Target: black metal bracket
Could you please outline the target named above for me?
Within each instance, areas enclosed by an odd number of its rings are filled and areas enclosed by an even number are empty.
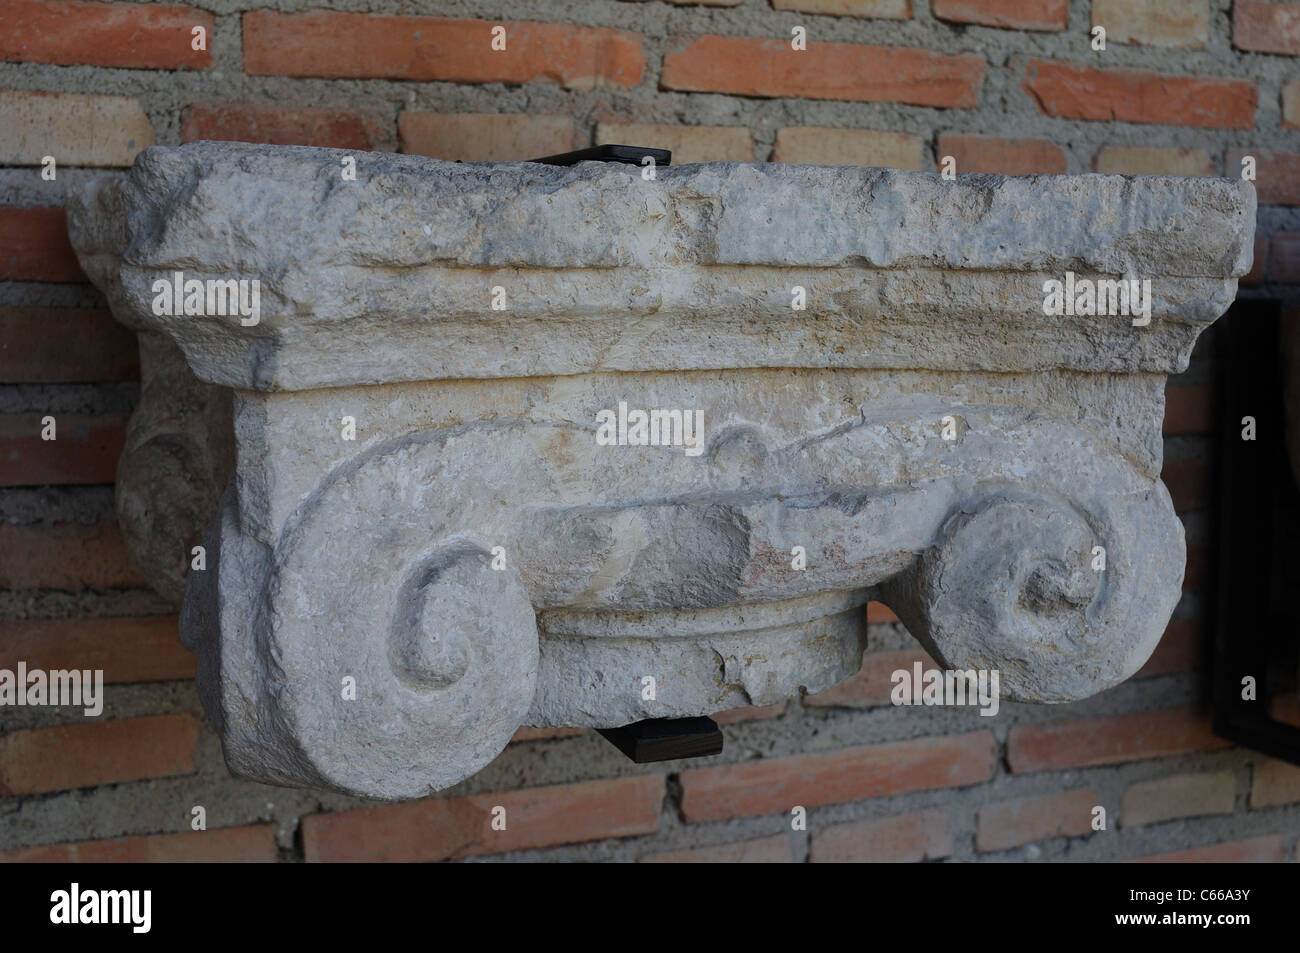
[[[705,757],[722,753],[724,741],[723,736],[713,718],[703,716],[673,719],[650,719],[611,729],[597,729],[600,734],[631,760],[637,763],[648,763],[687,758]]]
[[[652,158],[655,166],[670,166],[672,152],[669,150],[647,147],[607,144],[571,152],[527,160],[533,162],[553,165],[568,166],[584,161],[614,162],[642,166],[646,157]]]
[[[1300,765],[1300,729],[1270,716],[1270,670],[1275,647],[1288,637],[1294,652],[1300,629],[1291,593],[1282,582],[1289,540],[1300,536],[1300,498],[1286,457],[1281,368],[1278,361],[1279,309],[1276,303],[1238,302],[1218,328],[1221,407],[1219,450],[1218,577],[1213,678],[1213,731],[1222,738]],[[1241,439],[1244,416],[1255,418],[1256,440]],[[1255,678],[1256,699],[1242,699],[1243,678]]]

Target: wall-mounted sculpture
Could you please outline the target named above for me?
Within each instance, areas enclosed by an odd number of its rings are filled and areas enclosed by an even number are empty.
[[[1159,478],[1165,375],[1183,369],[1197,334],[1225,310],[1249,264],[1255,200],[1251,185],[1222,179],[940,176],[873,169],[721,164],[643,171],[624,165],[457,164],[403,156],[208,143],[146,150],[126,177],[105,178],[71,207],[71,233],[84,267],[125,323],[178,345],[204,394],[233,392],[234,473],[206,537],[207,569],[188,573],[182,636],[200,656],[200,689],[234,771],[257,779],[392,798],[422,795],[458,782],[494,759],[520,724],[613,727],[646,718],[699,715],[825,689],[860,665],[866,600],[882,597],[943,666],[999,671],[1005,697],[1046,703],[1079,699],[1123,681],[1150,656],[1180,595],[1184,535]],[[1086,313],[1085,284],[1118,278],[1150,281],[1149,316]],[[257,318],[204,295],[186,308],[186,283],[259,281]],[[215,437],[194,441],[206,454],[175,493],[211,492],[223,477]],[[134,533],[144,564],[185,559],[191,539]],[[140,416],[157,415],[170,399],[146,380]],[[1070,286],[1066,314],[1046,300],[1052,280]],[[637,411],[658,411],[648,445]],[[160,512],[202,504],[163,498]]]

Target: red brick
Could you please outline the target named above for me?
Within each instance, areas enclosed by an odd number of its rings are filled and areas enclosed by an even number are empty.
[[[1289,55],[1300,55],[1300,8],[1293,3],[1261,2],[1255,0],[1233,0],[1233,45],[1242,50]]]
[[[43,415],[0,415],[0,458],[5,464],[0,470],[0,486],[68,485],[114,483],[118,458],[125,443],[125,418],[115,415],[93,416],[55,415],[56,439],[47,441],[41,438]]]
[[[1287,284],[1300,283],[1300,233],[1278,232],[1273,235],[1271,240],[1269,270],[1269,281]]]
[[[1276,863],[1286,861],[1287,835],[1268,835],[1242,840],[1204,846],[1183,850],[1134,858],[1127,861],[1134,863]]]
[[[139,376],[138,348],[135,333],[114,320],[107,310],[63,308],[0,308],[0,382],[56,382],[137,380]]]
[[[642,863],[795,863],[789,834],[778,834],[770,837],[734,843],[654,854],[638,859]]]
[[[1258,91],[1253,83],[1237,80],[1168,75],[1134,70],[1102,70],[1074,63],[1032,59],[1027,64],[1024,87],[1043,114],[1063,118],[1219,128],[1248,129],[1254,128]]]
[[[1220,750],[1229,746],[1229,742],[1215,736],[1211,731],[1209,719],[1190,709],[1181,708],[1060,722],[1055,724],[1014,726],[1009,734],[1007,760],[1012,771],[1016,774],[1120,763],[1197,752]]]
[[[185,108],[182,117],[181,137],[183,142],[210,140],[326,147],[362,151],[374,149],[386,136],[379,123],[361,113],[338,109],[314,108],[295,108],[242,104],[196,104]]]
[[[1253,242],[1253,259],[1250,271],[1239,279],[1239,284],[1244,287],[1249,287],[1261,285],[1267,281],[1270,240],[1266,237],[1256,237]]]
[[[640,35],[626,31],[564,24],[445,19],[421,16],[389,16],[319,11],[295,15],[257,10],[243,15],[244,71],[251,75],[282,75],[343,78],[366,77],[410,80],[521,84],[544,78],[568,88],[587,89],[595,85],[631,87],[641,83],[646,63]],[[493,26],[506,27],[507,51],[491,50]]]
[[[66,217],[64,209],[39,207],[29,208],[0,207],[0,280],[51,282],[86,282],[87,278],[82,271],[68,239]]]
[[[747,706],[719,712],[711,716],[718,725],[730,725],[777,718],[784,714],[787,707],[787,702],[781,702],[770,705],[764,706]]]
[[[862,667],[856,674],[832,687],[804,698],[803,704],[813,707],[833,707],[870,708],[890,704],[890,696],[893,686],[891,679],[893,672],[901,669],[910,672],[917,661],[927,668],[934,664],[926,652],[919,648],[884,652],[869,652],[864,655]]]
[[[23,730],[0,736],[0,795],[26,795],[195,773],[193,755],[199,729],[197,721],[189,715],[158,715],[111,721],[94,721]]]
[[[878,602],[869,602],[866,608],[867,624],[873,624],[899,622],[898,618],[890,608],[882,603]]]
[[[0,523],[0,587],[15,589],[61,589],[139,587],[147,585],[147,581],[132,564],[116,522],[91,525],[56,523],[49,525],[20,526]]]
[[[681,49],[665,56],[661,84],[663,89],[725,93],[752,96],[861,101],[882,101],[951,108],[977,106],[986,64],[982,56],[940,54],[921,49],[837,43],[810,43],[805,51],[793,51],[786,39],[765,39],[704,35],[691,40]]]
[[[23,848],[0,853],[0,862],[71,863],[241,863],[274,862],[278,858],[274,824],[262,824],[183,833],[147,835]]]
[[[682,815],[691,823],[787,812],[798,804],[807,808],[925,790],[968,786],[989,780],[996,769],[997,745],[990,731],[977,731],[955,736],[923,738],[791,757],[769,758],[682,772]]]
[[[1225,153],[1225,174],[1230,177],[1239,177],[1242,170],[1242,156],[1251,155],[1256,159],[1256,178],[1254,182],[1258,203],[1262,205],[1300,206],[1300,154],[1263,149],[1229,150]]]
[[[952,853],[952,837],[947,809],[932,809],[894,817],[833,826],[817,832],[813,835],[810,848],[810,863],[910,863],[947,857]]]
[[[997,28],[1051,32],[1062,31],[1067,27],[1069,0],[931,0],[931,11],[936,18],[952,22],[973,24]]]
[[[1004,851],[1023,845],[1060,837],[1075,837],[1087,834],[1092,830],[1092,808],[1100,803],[1098,796],[1092,789],[1079,788],[1048,795],[992,804],[981,808],[977,815],[976,850],[982,852]]]
[[[0,59],[8,61],[150,69],[199,69],[212,65],[211,49],[214,19],[210,13],[188,7],[138,3],[102,3],[73,0],[0,0]],[[206,29],[208,51],[196,51],[191,48],[193,27],[200,26]]]
[[[189,679],[195,675],[195,657],[184,648],[179,639],[177,618],[172,616],[22,621],[0,621],[0,669],[15,670],[19,660],[25,661],[29,669],[81,669],[102,670],[107,684]]]
[[[1146,677],[1197,670],[1203,667],[1206,654],[1206,642],[1203,628],[1199,623],[1189,620],[1174,620],[1169,623],[1161,640],[1152,655],[1134,677]]]
[[[1204,384],[1170,384],[1166,389],[1165,412],[1163,422],[1163,434],[1168,435],[1205,434],[1213,431],[1213,414],[1212,387]]]
[[[942,169],[943,156],[954,157],[956,173],[997,173],[1006,175],[1051,174],[1064,174],[1068,166],[1064,150],[1049,141],[1038,139],[1008,139],[989,136],[946,134],[939,137],[936,154]]]
[[[1164,461],[1161,477],[1170,493],[1176,512],[1181,514],[1205,507],[1209,501],[1210,474],[1208,469],[1211,465],[1208,461],[1196,460],[1168,460]]]
[[[442,860],[614,838],[638,836],[657,832],[665,788],[662,776],[654,775],[486,793],[450,799],[429,799],[305,817],[302,824],[305,859],[310,862],[406,862]],[[492,808],[499,805],[506,809],[506,831],[492,830]]]

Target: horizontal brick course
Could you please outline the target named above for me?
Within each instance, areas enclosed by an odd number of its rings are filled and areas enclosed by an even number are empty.
[[[787,812],[799,804],[807,808],[925,790],[967,786],[987,781],[996,770],[997,745],[988,730],[945,737],[931,737],[820,753],[767,759],[683,771],[680,776],[682,815],[690,823]]]
[[[936,808],[888,818],[832,826],[813,832],[809,860],[815,863],[899,863],[939,859],[952,855],[953,841],[947,808]]]
[[[18,661],[25,661],[29,670],[89,669],[103,671],[105,683],[124,683],[187,679],[193,678],[196,658],[181,645],[176,616],[142,617],[0,621],[0,669],[16,670]]]
[[[137,99],[120,96],[99,96],[19,91],[0,91],[0,165],[43,165],[46,155],[55,158],[55,173],[60,166],[88,166],[109,167],[130,165],[137,153],[153,144],[154,132]]]
[[[787,40],[706,35],[689,40],[680,50],[665,55],[661,82],[662,88],[672,90],[729,93],[745,96],[896,102],[948,108],[976,107],[986,64],[982,57],[967,55],[953,56],[916,48],[872,46],[843,43],[810,43],[805,51],[792,50]]]
[[[1254,184],[1259,205],[1271,205],[1294,206],[1300,205],[1300,153],[1295,153],[1264,149],[1230,150],[1225,154],[1225,174],[1231,177],[1240,177],[1242,170],[1242,157],[1248,154],[1256,158],[1256,177]]]
[[[310,862],[434,861],[654,833],[658,828],[665,779],[655,775],[486,793],[449,799],[432,799],[304,817],[302,824],[305,859]],[[497,805],[506,808],[506,830],[492,830],[492,809]]]
[[[936,18],[952,22],[1006,29],[1058,32],[1067,28],[1069,0],[931,0],[931,11]]]
[[[1291,804],[1300,802],[1300,766],[1276,759],[1259,756],[1252,766],[1252,781],[1249,799],[1249,805],[1252,810]]]
[[[1143,863],[1277,863],[1287,860],[1287,835],[1267,835],[1252,838],[1133,858],[1128,862]]]
[[[28,795],[153,778],[192,774],[195,770],[193,755],[199,732],[198,722],[190,715],[156,715],[112,721],[90,721],[16,731],[0,736],[0,795]],[[74,716],[83,717],[79,708]]]
[[[1086,788],[1077,788],[1056,793],[997,803],[980,808],[977,814],[976,851],[997,852],[1058,837],[1078,837],[1092,832],[1093,808],[1101,803],[1096,791]]]
[[[1055,144],[1042,139],[1010,139],[988,136],[956,134],[946,134],[939,137],[936,147],[936,159],[942,168],[943,157],[952,155],[957,173],[994,173],[1008,175],[1046,174],[1064,174],[1067,170],[1067,159],[1064,150]]]
[[[247,74],[345,78],[382,78],[403,80],[522,84],[545,79],[569,88],[586,89],[595,86],[631,87],[640,84],[646,64],[640,35],[624,31],[567,24],[446,19],[420,16],[391,16],[321,11],[289,14],[257,10],[243,15],[244,67]],[[492,29],[498,25],[506,28],[506,50],[492,51]]]
[[[772,161],[819,165],[871,166],[915,170],[921,170],[924,144],[920,136],[910,134],[875,131],[805,127],[784,127],[777,131]]]
[[[88,525],[65,523],[26,526],[0,523],[0,588],[19,589],[63,589],[137,587],[148,585],[143,575],[132,565],[117,523]]]
[[[1231,771],[1185,773],[1132,784],[1125,791],[1122,798],[1119,821],[1122,826],[1132,827],[1182,818],[1218,814],[1232,814],[1235,807],[1236,779]]]
[[[201,69],[212,65],[211,47],[214,18],[210,13],[195,8],[157,4],[81,2],[77,0],[0,0],[0,59],[7,61],[145,69]],[[198,25],[206,30],[208,50],[192,50],[192,29]]]
[[[363,151],[373,149],[388,136],[376,120],[359,112],[337,109],[289,107],[228,103],[201,103],[187,106],[182,114],[181,133],[182,142],[209,140],[324,147]]]
[[[1012,728],[1007,740],[1007,763],[1015,774],[1114,764],[1199,752],[1215,751],[1229,747],[1230,743],[1212,734],[1208,717],[1190,709],[1181,708],[1068,721],[1045,725],[1019,725]]]
[[[1208,0],[1092,0],[1091,21],[1094,27],[1099,25],[1105,27],[1107,43],[1123,43],[1189,49],[1203,49],[1208,42],[1210,13]]]
[[[1300,8],[1293,3],[1273,2],[1258,2],[1254,0],[1234,0],[1232,12],[1232,44],[1240,50],[1288,55],[1300,55]]]
[[[1196,148],[1139,147],[1129,146],[1105,146],[1094,159],[1094,171],[1105,174],[1200,176],[1210,176],[1214,174],[1213,160],[1205,150]]]
[[[43,415],[0,415],[0,458],[6,463],[0,470],[0,486],[68,485],[113,483],[118,459],[125,442],[126,419],[119,415],[90,416],[55,414],[55,440],[44,440],[41,435]]]
[[[146,835],[24,848],[0,852],[0,862],[68,863],[263,863],[276,861],[278,857],[274,824],[259,824],[239,827],[218,828],[205,831]]]
[[[1075,63],[1029,59],[1024,87],[1042,113],[1060,118],[1247,130],[1254,127],[1258,93],[1254,84],[1243,80],[1168,75],[1138,70],[1099,69]]]
[[[0,280],[47,282],[87,282],[69,241],[67,232],[66,215],[62,208],[42,207],[0,207]]]
[[[96,309],[27,307],[23,308],[0,308],[0,382],[56,382],[137,380],[139,376],[138,346],[135,333],[114,320],[107,310]]]
[[[399,116],[398,127],[403,152],[448,160],[475,162],[498,161],[519,161],[571,151],[584,145],[582,132],[570,117],[553,115],[441,114],[407,111]]]

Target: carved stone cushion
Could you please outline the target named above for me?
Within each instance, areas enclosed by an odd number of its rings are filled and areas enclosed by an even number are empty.
[[[252,778],[391,798],[417,796],[457,783],[493,759],[520,724],[613,727],[646,718],[697,715],[828,688],[857,670],[865,641],[864,602],[882,597],[943,667],[998,670],[1006,698],[1044,703],[1079,699],[1127,679],[1151,654],[1179,598],[1184,564],[1183,532],[1159,478],[1165,375],[1183,370],[1198,334],[1225,310],[1250,262],[1255,202],[1251,186],[1234,180],[1107,176],[957,177],[872,169],[726,163],[659,169],[653,180],[625,165],[458,164],[398,155],[356,154],[354,179],[335,150],[206,143],[144,151],[127,177],[104,178],[69,208],[74,246],[121,321],[183,352],[205,408],[232,391],[233,476],[206,536],[207,569],[188,573],[182,636],[200,655],[200,688],[234,771]],[[126,497],[156,498],[164,533],[127,529],[141,563],[177,566],[193,542],[181,527],[224,480],[218,436],[192,412],[185,479],[124,487]],[[1150,279],[1152,317],[1045,313],[1045,284],[1070,279]],[[260,316],[155,313],[155,282],[181,272],[186,279],[259,281]],[[599,421],[629,418],[631,408],[704,423],[695,451],[668,428],[658,445],[598,439]],[[139,417],[156,420],[170,397],[146,381]]]

